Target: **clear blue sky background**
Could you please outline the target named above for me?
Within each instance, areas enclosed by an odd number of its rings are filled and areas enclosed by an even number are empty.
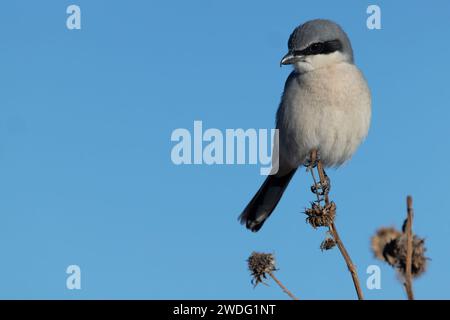
[[[259,234],[250,233],[237,223],[237,217],[263,181],[257,165],[211,166],[174,166],[170,158],[172,129],[193,127],[193,120],[202,120],[206,128],[272,128],[283,85],[290,69],[278,65],[291,30],[305,20],[321,17],[333,19],[342,25],[352,40],[357,63],[367,78],[373,93],[373,119],[370,135],[351,161],[344,168],[329,171],[333,184],[332,196],[338,205],[337,225],[359,271],[367,299],[404,299],[403,289],[392,269],[374,259],[369,247],[369,238],[379,226],[401,225],[405,215],[405,195],[415,196],[415,231],[427,239],[428,256],[432,258],[427,274],[414,283],[417,298],[450,298],[450,253],[448,247],[450,216],[447,202],[450,197],[448,162],[450,151],[449,105],[450,5],[449,1],[354,1],[116,1],[48,1],[7,1],[0,8],[0,298],[213,298],[282,299],[286,297],[273,283],[253,289],[245,261],[253,250],[276,253],[280,277],[300,298],[355,299],[352,282],[338,250],[323,253],[318,249],[326,231],[309,227],[302,212],[313,197],[309,191],[310,177],[304,172],[298,172],[272,217]],[[66,7],[74,2],[82,9],[82,31],[66,30]],[[82,290],[66,290],[66,266],[77,263],[82,269]],[[365,289],[366,267],[378,263],[382,271],[382,290]],[[382,11],[382,30],[366,29],[367,5],[378,4]]]

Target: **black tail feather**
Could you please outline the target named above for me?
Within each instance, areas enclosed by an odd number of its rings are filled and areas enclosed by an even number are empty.
[[[239,217],[241,224],[245,224],[247,228],[256,233],[262,226],[266,220],[274,210],[281,198],[286,188],[296,171],[296,168],[285,175],[281,176],[272,175],[268,176],[263,184],[246,207]]]

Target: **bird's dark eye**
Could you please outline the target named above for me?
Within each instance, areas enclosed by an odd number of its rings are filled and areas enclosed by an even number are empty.
[[[315,43],[309,46],[309,48],[310,54],[314,54],[313,55],[322,53],[324,49],[324,44],[322,43]]]

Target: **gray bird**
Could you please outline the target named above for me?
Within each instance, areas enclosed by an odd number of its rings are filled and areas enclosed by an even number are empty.
[[[276,174],[268,176],[263,184],[239,217],[241,223],[254,232],[258,231],[275,208],[298,167],[306,165],[312,150],[317,149],[325,167],[337,167],[349,160],[368,133],[371,116],[371,98],[369,88],[361,72],[354,64],[353,52],[349,38],[339,25],[329,20],[318,19],[309,21],[296,28],[290,36],[288,43],[288,52],[281,60],[281,65],[293,65],[294,69],[286,81],[281,101],[276,116],[276,127],[279,131],[279,145],[275,146],[279,151],[279,169]]]

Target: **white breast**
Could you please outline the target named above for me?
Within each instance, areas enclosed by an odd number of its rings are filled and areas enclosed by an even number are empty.
[[[369,88],[362,74],[355,65],[344,62],[297,75],[287,84],[277,115],[277,125],[280,135],[280,164],[294,168],[304,164],[311,150],[318,149],[324,165],[328,167],[341,165],[351,157],[367,134],[369,129],[371,114],[371,100]]]

